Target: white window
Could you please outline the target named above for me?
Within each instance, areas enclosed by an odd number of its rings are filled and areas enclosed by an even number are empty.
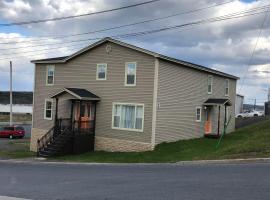
[[[136,62],[129,62],[125,64],[125,86],[135,86],[136,84],[136,70],[137,66]]]
[[[196,107],[196,122],[201,122],[201,116],[202,108],[200,107]]]
[[[47,66],[46,73],[46,85],[53,85],[54,83],[54,73],[55,67],[51,65],[49,66]]]
[[[107,64],[105,63],[101,63],[103,64],[97,64],[96,81],[97,80],[106,80],[107,76]]]
[[[53,100],[49,99],[47,99],[45,100],[44,113],[44,119],[46,119],[51,120],[52,118],[52,110]]]
[[[207,84],[208,85],[207,90],[208,94],[212,94],[213,82],[213,76],[209,75],[208,77]]]
[[[113,104],[112,123],[112,128],[117,129],[125,130],[138,131],[142,132],[143,131],[144,117],[144,106],[143,104],[139,104],[119,103],[115,103]]]
[[[225,82],[225,96],[229,96],[229,79],[226,79]]]

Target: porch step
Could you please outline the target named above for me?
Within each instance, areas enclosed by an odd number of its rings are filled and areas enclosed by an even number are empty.
[[[54,156],[63,155],[65,151],[66,145],[72,140],[73,136],[70,132],[65,132],[67,133],[62,133],[57,136],[54,140],[47,144],[47,146],[42,149],[41,148],[38,152],[38,156],[41,157],[49,157]]]

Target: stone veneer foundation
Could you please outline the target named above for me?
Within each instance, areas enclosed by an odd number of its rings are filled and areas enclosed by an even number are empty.
[[[95,150],[98,151],[120,152],[136,152],[149,151],[153,150],[153,149],[150,143],[145,143],[132,141],[103,137],[95,137]],[[30,145],[30,151],[32,151],[36,152],[37,150],[37,140],[47,133],[47,130],[32,128],[32,131]]]

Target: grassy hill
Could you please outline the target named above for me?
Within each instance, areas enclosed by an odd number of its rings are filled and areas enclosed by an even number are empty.
[[[217,159],[238,158],[266,157],[270,157],[270,119],[238,130],[233,133],[226,135],[222,141],[218,149],[216,147],[218,140],[204,138],[173,142],[174,143],[163,143],[157,146],[154,151],[136,153],[106,152],[92,152],[79,155],[74,155],[57,158],[58,160],[86,162],[106,162],[129,163],[135,163],[144,162],[148,163],[173,162],[191,160]]]

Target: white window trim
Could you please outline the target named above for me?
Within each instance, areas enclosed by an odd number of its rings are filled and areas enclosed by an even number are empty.
[[[125,65],[125,86],[132,87],[136,86],[137,71],[137,62],[126,62]],[[128,64],[135,64],[135,73],[134,84],[127,84],[127,68]]]
[[[202,120],[202,107],[198,106],[197,105],[196,110],[195,116],[196,122],[201,122]],[[197,120],[197,110],[200,109],[200,118],[201,119]]]
[[[138,103],[125,103],[113,102],[112,105],[112,120],[111,127],[112,129],[121,130],[130,131],[139,132],[143,132],[144,130],[144,104]],[[115,105],[130,105],[135,106],[135,114],[136,112],[137,106],[142,106],[143,108],[142,123],[142,129],[136,129],[122,128],[114,127],[114,111]],[[120,122],[121,120],[121,115],[120,117]]]
[[[53,114],[53,100],[51,99],[45,99],[44,110],[44,119],[48,120],[52,120]],[[47,102],[51,102],[52,103],[51,107],[52,105],[51,112],[51,118],[47,118],[46,115],[46,106]]]
[[[107,80],[107,63],[99,63],[97,64],[96,73],[96,80]],[[105,65],[105,78],[99,78],[98,75],[98,69],[99,65]]]
[[[230,83],[229,79],[225,79],[225,96],[229,96],[230,88]],[[226,94],[227,83],[228,81],[228,93]]]
[[[213,90],[213,76],[212,75],[208,75],[207,80],[207,92],[208,94],[212,94]],[[211,92],[208,91],[208,88],[209,84],[208,86],[209,79],[211,76]]]
[[[53,65],[47,65],[46,68],[46,86],[53,86],[54,85],[55,77],[55,66]],[[52,67],[53,69],[53,83],[48,83],[48,69]]]

